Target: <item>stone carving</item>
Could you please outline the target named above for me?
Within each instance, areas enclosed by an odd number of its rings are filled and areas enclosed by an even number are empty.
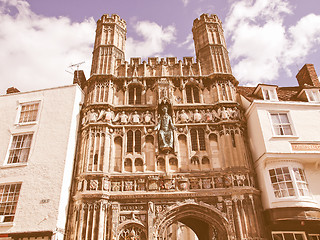
[[[98,190],[98,180],[90,180],[90,190]]]
[[[129,118],[129,122],[133,124],[139,124],[141,122],[141,118],[139,114],[138,115],[137,111],[133,111],[135,112],[132,114],[130,114]]]
[[[121,182],[112,182],[111,187],[112,191],[120,191],[121,189]]]
[[[218,109],[218,114],[221,120],[228,120],[229,118],[229,112],[225,109],[227,108],[223,107]]]
[[[206,179],[202,179],[202,185],[203,189],[210,189],[212,187],[211,183],[211,179],[209,178],[204,178]]]
[[[124,184],[124,191],[133,191],[134,189],[134,183],[131,179],[131,181],[125,181]]]
[[[190,180],[189,178],[190,184],[190,189],[200,189],[200,184],[199,179],[195,178],[191,178]]]
[[[122,111],[122,112],[117,114],[114,120],[114,122],[118,122],[119,120],[120,124],[127,124],[128,122],[129,116],[124,112],[126,111]]]
[[[114,112],[109,109],[111,108],[109,108],[106,110],[102,109],[99,114],[98,119],[97,117],[97,121],[101,120],[108,123],[111,123],[114,118]]]
[[[193,121],[198,123],[202,121],[202,114],[196,109],[194,113],[193,114]]]
[[[185,110],[181,110],[181,112],[177,111],[177,115],[176,120],[177,123],[185,123],[189,122],[189,117],[187,113],[186,114]]]
[[[168,107],[163,105],[162,109],[162,113],[161,115],[158,123],[154,130],[158,130],[159,147],[160,151],[167,153],[173,150],[173,132],[175,128],[173,124],[171,116],[168,113]]]
[[[108,178],[104,178],[103,181],[103,190],[108,191],[110,191],[110,182]]]
[[[230,187],[232,184],[232,177],[230,176],[225,176],[224,179],[225,187]]]
[[[143,123],[146,124],[150,124],[154,123],[154,118],[153,114],[148,111],[146,111],[146,112],[143,116]]]
[[[142,230],[140,228],[133,226],[130,227],[125,229],[120,233],[119,240],[143,240],[145,239],[145,235]]]
[[[223,188],[223,178],[219,176],[219,177],[214,178],[215,188]]]

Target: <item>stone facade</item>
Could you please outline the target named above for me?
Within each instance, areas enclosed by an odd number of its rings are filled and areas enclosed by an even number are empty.
[[[68,218],[66,238],[71,240],[118,239],[178,239],[176,229],[182,225],[193,230],[199,239],[264,239],[260,202],[260,194],[255,184],[251,155],[246,140],[246,125],[242,109],[237,101],[236,91],[237,81],[232,74],[222,28],[221,22],[216,15],[203,14],[195,21],[192,29],[197,59],[186,57],[182,61],[172,57],[158,59],[152,58],[142,62],[140,58],[132,58],[129,63],[125,61],[124,56],[126,33],[126,22],[116,15],[105,15],[98,21],[93,54],[91,76],[87,81],[81,71],[76,72],[75,81],[81,86],[85,93],[74,174]]]

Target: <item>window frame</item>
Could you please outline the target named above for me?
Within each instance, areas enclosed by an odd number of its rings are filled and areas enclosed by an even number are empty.
[[[272,237],[272,240],[276,240],[273,235],[276,234],[282,234],[282,237],[285,240],[284,236],[283,235],[286,234],[301,234],[303,236],[304,240],[307,240],[307,237],[305,232],[303,231],[272,231],[271,233]],[[295,236],[294,237],[295,239]]]
[[[34,136],[34,132],[24,132],[22,133],[16,133],[11,135],[10,141],[7,153],[5,163],[4,161],[4,165],[8,166],[12,166],[25,165],[29,162],[30,154],[30,153],[32,149]],[[28,153],[25,161],[20,161],[20,158],[18,162],[9,162],[11,153],[12,150],[17,150],[17,151],[21,150],[22,152],[23,148],[22,147],[13,149],[12,148],[14,142],[13,142],[15,137],[20,136],[28,136],[31,135],[31,137],[28,149]]]
[[[269,101],[279,101],[278,99],[278,95],[275,87],[269,87],[263,86],[262,88],[261,86],[262,95],[264,100]]]
[[[273,198],[277,200],[297,198],[301,199],[302,198],[311,198],[312,196],[306,176],[305,172],[303,167],[298,165],[287,164],[285,165],[281,165],[269,167],[267,170],[268,174],[269,181],[272,193],[273,193]],[[276,195],[276,191],[280,191],[281,193],[281,188],[280,186],[278,190],[274,188],[275,183],[283,183],[287,186],[287,182],[291,182],[293,191],[294,194],[292,195],[277,197]],[[288,168],[288,172],[290,177],[290,181],[287,181],[288,179],[283,178],[283,181],[277,181],[273,182],[271,177],[276,177],[276,180],[278,175],[271,175],[270,172],[272,169],[276,173],[277,169],[279,169],[280,167],[283,172],[282,168]],[[298,169],[302,171],[303,175],[304,181],[297,179],[296,175],[295,174],[294,169]],[[301,183],[305,184],[307,190],[306,194],[302,195],[299,186],[299,182],[301,185]],[[289,192],[288,187],[284,189],[288,192]]]
[[[320,240],[320,234],[308,234],[309,237],[315,237],[318,239],[316,240]]]
[[[207,149],[206,138],[205,134],[206,136],[205,130],[201,128],[191,128],[190,131],[191,150],[192,151],[197,152],[202,151],[200,152],[208,150]],[[198,133],[201,132],[201,134]]]
[[[132,85],[128,87],[128,101],[127,99],[128,105],[143,105],[142,100],[142,94],[143,90],[142,86],[138,85]],[[132,97],[132,102],[131,99],[131,94],[133,94]],[[138,90],[139,88],[139,92]],[[138,100],[139,98],[139,102]]]
[[[6,207],[6,204],[11,203],[11,208],[12,208],[10,212],[12,214],[1,214],[0,212],[0,216],[3,216],[3,219],[1,219],[0,224],[12,223],[14,220],[14,219],[16,212],[19,199],[22,186],[22,182],[13,182],[9,183],[1,183],[0,185],[0,189],[2,185],[4,188],[4,189],[9,186],[9,190],[10,190],[12,185],[16,185],[15,187],[16,189],[16,186],[19,186],[19,190],[16,194],[16,192],[13,192],[15,198],[12,199],[16,201],[8,201],[2,202],[2,201],[4,198],[5,191],[1,192],[1,189],[0,192],[0,207],[3,203]],[[8,216],[12,218],[11,221],[4,221],[7,215],[8,218]],[[8,200],[9,194],[11,192],[8,192],[7,200]],[[14,211],[13,215],[12,212],[12,211]]]
[[[295,129],[293,125],[293,122],[289,111],[269,111],[268,113],[270,122],[271,124],[272,133],[273,137],[297,137],[297,135]],[[281,126],[282,131],[284,132],[284,130],[282,126],[290,126],[291,134],[282,134],[284,135],[278,134],[276,132],[275,125],[278,124],[273,122],[272,115],[275,115],[276,113],[279,117],[280,114],[286,114],[287,120],[288,118],[288,123],[281,123],[281,122],[277,125]],[[279,118],[280,120],[280,117]]]
[[[138,129],[129,129],[126,134],[126,153],[129,154],[141,154],[142,152],[142,130]],[[133,133],[132,134],[132,135],[129,136],[129,132]],[[129,139],[131,144],[129,145]],[[129,148],[130,146],[130,150]],[[130,139],[129,138],[130,136]]]
[[[186,103],[189,104],[200,104],[201,102],[200,94],[200,90],[196,85],[192,84],[188,84],[188,86],[187,84],[185,88],[186,98]],[[190,95],[188,99],[188,90],[186,89],[190,89]],[[197,91],[197,94],[195,94],[195,91]],[[192,101],[188,101],[189,98]]]
[[[16,125],[29,125],[36,124],[39,120],[41,106],[41,102],[40,100],[37,100],[33,101],[29,101],[19,102],[18,111],[15,122]],[[36,119],[32,121],[20,122],[21,116],[21,115],[23,112],[23,107],[26,106],[30,105],[34,105],[37,104],[37,110],[35,118]]]
[[[305,89],[306,97],[307,95],[308,102],[317,103],[319,103],[320,101],[320,93],[319,89]],[[315,100],[311,100],[311,96],[313,99]]]

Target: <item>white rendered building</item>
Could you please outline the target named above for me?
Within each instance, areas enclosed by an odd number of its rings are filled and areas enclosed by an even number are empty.
[[[307,64],[297,73],[298,87],[282,87],[260,84],[256,88],[246,87],[238,87],[242,105],[245,109],[250,146],[261,193],[265,217],[270,238],[276,240],[298,239],[305,240],[309,239],[314,240],[320,240],[320,129],[320,84],[312,64]]]
[[[13,93],[0,96],[0,108],[1,112],[0,123],[0,234],[0,240],[51,239],[59,240],[63,238],[69,197],[76,143],[79,118],[79,111],[81,106],[83,95],[82,91],[77,84],[67,86],[21,93],[12,88]]]

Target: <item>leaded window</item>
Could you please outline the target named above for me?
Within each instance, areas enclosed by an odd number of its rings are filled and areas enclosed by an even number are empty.
[[[204,151],[206,150],[205,139],[205,133],[203,129],[191,129],[190,132],[191,139],[191,143],[192,151],[196,151],[201,150],[199,151]]]
[[[200,103],[199,90],[197,87],[188,85],[186,87],[186,91],[187,103]]]
[[[277,168],[269,169],[269,173],[271,181],[273,188],[274,194],[276,198],[280,198],[294,196],[310,196],[307,182],[305,174],[303,169],[295,167],[281,167]]]
[[[137,105],[142,104],[141,99],[142,91],[141,87],[137,86],[138,87],[129,87],[129,95],[128,104],[133,105]]]
[[[141,151],[141,132],[140,130],[132,131],[134,130],[129,130],[127,133],[127,152],[129,153],[133,153],[133,149],[136,153],[140,153]]]

